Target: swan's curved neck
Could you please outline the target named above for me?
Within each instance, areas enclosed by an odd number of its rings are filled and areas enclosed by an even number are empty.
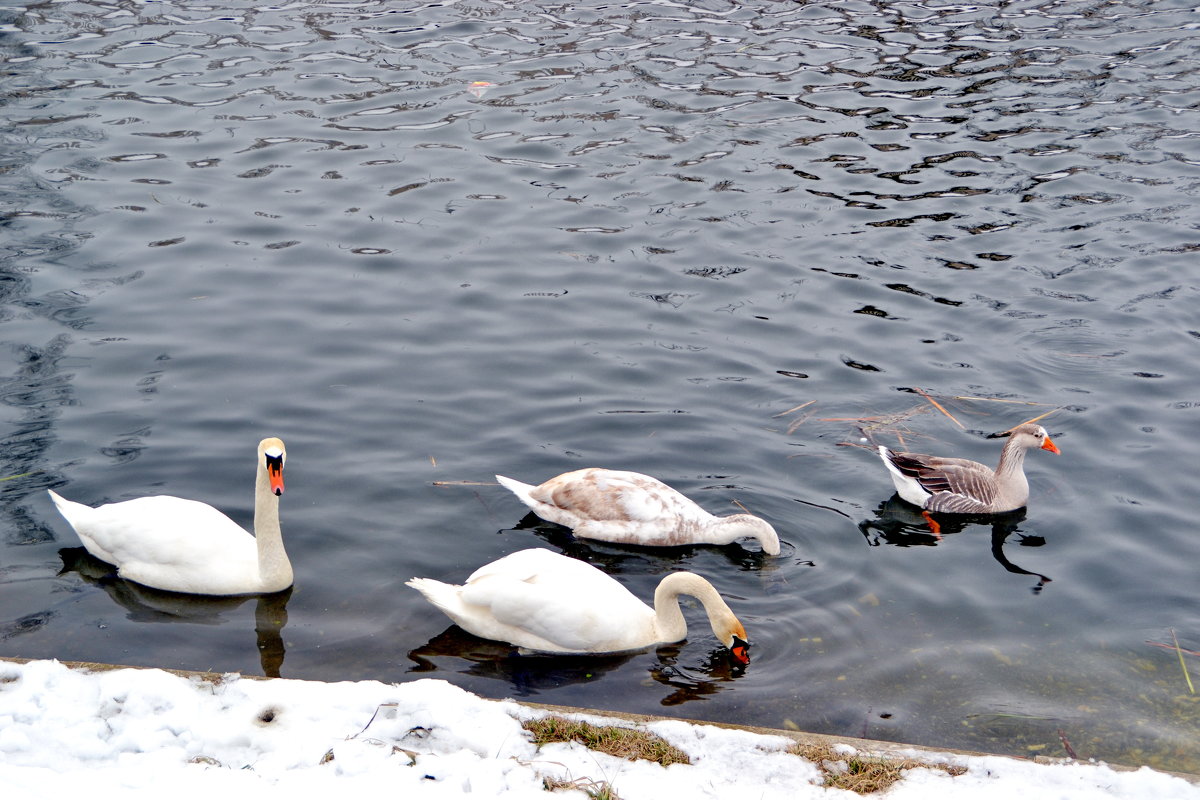
[[[293,579],[293,570],[284,548],[279,517],[279,497],[272,492],[264,461],[260,458],[256,479],[254,525],[258,553],[259,571],[264,593],[278,591],[291,586]]]
[[[777,534],[772,526],[764,520],[749,514],[736,514],[719,518],[712,528],[715,540],[713,544],[730,544],[744,538],[750,538],[758,540],[764,551],[771,554],[778,554],[780,548]]]
[[[696,574],[687,572],[675,572],[664,577],[657,588],[654,596],[655,620],[661,642],[675,642],[686,638],[687,626],[679,602],[679,595],[686,594],[697,598],[703,605],[715,633],[723,640],[722,626],[727,626],[729,619],[733,617],[732,611],[709,582]]]

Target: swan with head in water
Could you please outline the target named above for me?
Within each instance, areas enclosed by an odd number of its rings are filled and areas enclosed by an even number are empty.
[[[747,513],[718,517],[706,511],[690,499],[653,477],[639,473],[598,468],[585,468],[561,474],[535,486],[496,474],[497,481],[511,491],[540,518],[571,528],[576,537],[618,543],[651,546],[670,546],[704,544],[726,545],[742,539],[757,539],[766,555],[780,554],[779,538],[773,527],[765,520]]]
[[[217,509],[200,502],[169,496],[152,496],[103,505],[95,508],[65,499],[54,492],[48,491],[59,512],[70,524],[90,554],[117,567],[120,577],[157,589],[204,595],[267,594],[291,587],[294,573],[283,546],[279,520],[279,497],[284,490],[283,471],[286,452],[282,440],[268,437],[259,443],[254,516],[254,537]]]
[[[714,634],[739,662],[748,663],[748,641],[743,626],[713,586],[702,577],[690,572],[674,572],[664,577],[655,591],[653,610],[614,579],[590,564],[546,550],[537,548],[518,551],[477,569],[461,587],[426,578],[415,578],[407,582],[463,629],[482,638],[511,643],[528,652],[571,654],[598,654],[622,652],[684,640],[688,630],[678,599],[682,593],[698,598],[704,607]]]

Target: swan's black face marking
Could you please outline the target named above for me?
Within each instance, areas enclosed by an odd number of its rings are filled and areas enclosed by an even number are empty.
[[[276,454],[269,452],[265,454],[265,464],[272,491],[277,497],[283,493],[283,480],[282,475],[284,458],[282,453]]]
[[[736,660],[744,664],[749,664],[750,662],[748,651],[750,645],[746,640],[734,634],[730,650]]]

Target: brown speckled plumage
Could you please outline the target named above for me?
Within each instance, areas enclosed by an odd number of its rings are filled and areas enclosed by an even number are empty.
[[[657,479],[640,473],[593,468],[587,468],[559,475],[535,487],[500,475],[496,479],[542,518],[571,528],[577,537],[620,543],[655,546],[698,544],[727,544],[742,538],[758,538],[766,554],[777,555],[780,550],[777,534],[769,523],[752,515],[744,514],[716,517]]]

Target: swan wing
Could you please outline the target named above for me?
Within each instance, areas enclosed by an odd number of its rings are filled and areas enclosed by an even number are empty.
[[[201,593],[219,593],[225,586],[246,586],[247,576],[258,576],[257,548],[254,538],[225,515],[205,503],[168,496],[153,496],[104,505],[94,508],[52,495],[56,504],[90,553],[116,566],[121,576],[152,587]]]
[[[653,611],[615,580],[586,563],[542,549],[518,552],[476,570],[457,593],[462,605],[450,617],[474,634],[511,643],[533,650],[570,653],[611,652],[645,646],[653,642]]]
[[[589,469],[566,474],[550,480],[538,487],[533,494],[536,499],[588,519],[649,523],[691,514],[700,509],[692,501],[653,477],[633,472],[597,469]]]
[[[526,502],[539,516],[569,527],[580,537],[642,545],[661,545],[684,544],[694,539],[690,533],[711,524],[713,517],[688,498],[654,478],[640,473],[591,468],[560,475],[528,490]]]

